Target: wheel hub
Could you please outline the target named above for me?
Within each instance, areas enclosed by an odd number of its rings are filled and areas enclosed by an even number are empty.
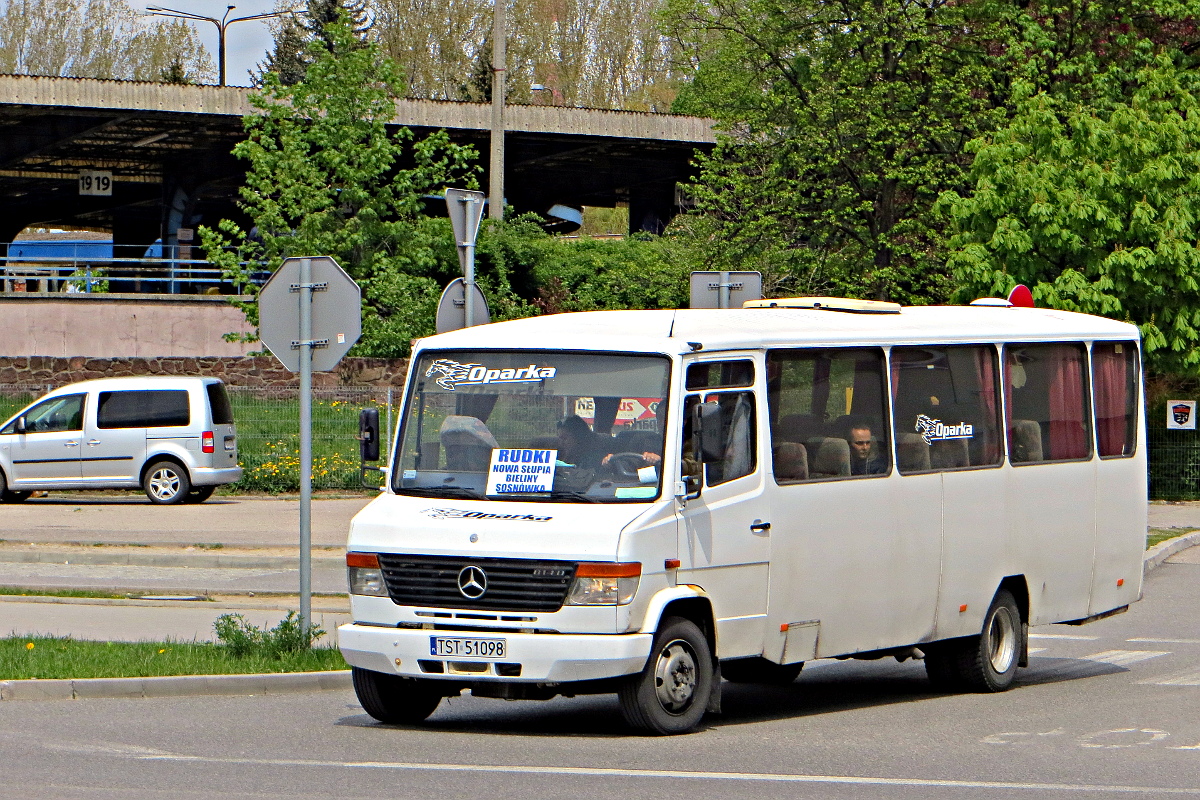
[[[655,672],[655,683],[658,700],[664,709],[672,713],[679,713],[685,710],[691,703],[695,693],[697,677],[697,666],[695,656],[685,642],[677,640],[670,643],[660,651]]]

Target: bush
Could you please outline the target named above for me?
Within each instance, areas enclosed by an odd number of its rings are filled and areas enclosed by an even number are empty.
[[[214,623],[214,631],[219,642],[234,656],[241,657],[261,655],[278,659],[287,654],[297,653],[310,649],[315,641],[326,633],[321,627],[313,625],[306,632],[296,611],[288,611],[287,615],[275,627],[265,630],[248,622],[242,614],[223,614]]]

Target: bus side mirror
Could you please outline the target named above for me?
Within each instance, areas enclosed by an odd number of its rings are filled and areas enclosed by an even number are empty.
[[[708,463],[722,460],[725,456],[723,438],[722,411],[718,403],[712,402],[699,404],[694,407],[693,429],[696,440],[694,448],[699,455],[702,463]]]
[[[360,457],[363,462],[371,462],[380,460],[379,423],[379,414],[376,408],[361,409],[359,416],[359,433],[358,438],[360,446]]]

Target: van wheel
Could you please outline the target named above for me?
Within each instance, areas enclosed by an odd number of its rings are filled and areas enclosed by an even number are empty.
[[[0,502],[20,502],[26,500],[31,494],[31,492],[25,491],[12,491],[7,488],[7,480],[5,474],[0,469]]]
[[[212,496],[217,486],[202,486],[192,488],[187,494],[184,502],[191,504],[197,504],[203,502]]]
[[[152,464],[145,473],[143,480],[143,488],[147,496],[155,504],[174,504],[182,502],[187,496],[192,487],[186,471],[175,462],[167,461],[160,461]]]
[[[352,666],[352,682],[357,697],[364,710],[375,719],[386,724],[414,724],[425,720],[438,706],[442,698],[440,693],[433,690],[428,681],[385,674]]]
[[[704,634],[694,622],[685,618],[669,617],[664,620],[655,638],[650,657],[642,672],[625,679],[618,692],[622,715],[629,726],[651,733],[664,735],[685,733],[695,729],[705,712],[714,684],[714,670],[710,647]]]
[[[755,657],[722,662],[720,675],[731,682],[783,686],[792,684],[803,670],[804,662],[784,665],[775,663],[760,657]]]
[[[1015,599],[1008,590],[1000,590],[996,595],[986,615],[980,635],[939,643],[927,652],[925,661],[927,674],[934,684],[949,690],[966,690],[986,693],[1005,691],[1012,686],[1023,648],[1024,629]]]

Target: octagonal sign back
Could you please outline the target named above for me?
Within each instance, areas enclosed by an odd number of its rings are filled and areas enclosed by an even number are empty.
[[[361,334],[361,292],[355,281],[329,256],[309,257],[311,268],[311,281],[316,287],[312,293],[312,340],[325,343],[312,348],[312,370],[317,371],[333,370]],[[279,268],[262,287],[258,296],[261,342],[293,373],[300,370],[300,349],[297,345],[300,339],[300,304],[303,294],[299,288],[302,257],[293,257],[284,260]]]

